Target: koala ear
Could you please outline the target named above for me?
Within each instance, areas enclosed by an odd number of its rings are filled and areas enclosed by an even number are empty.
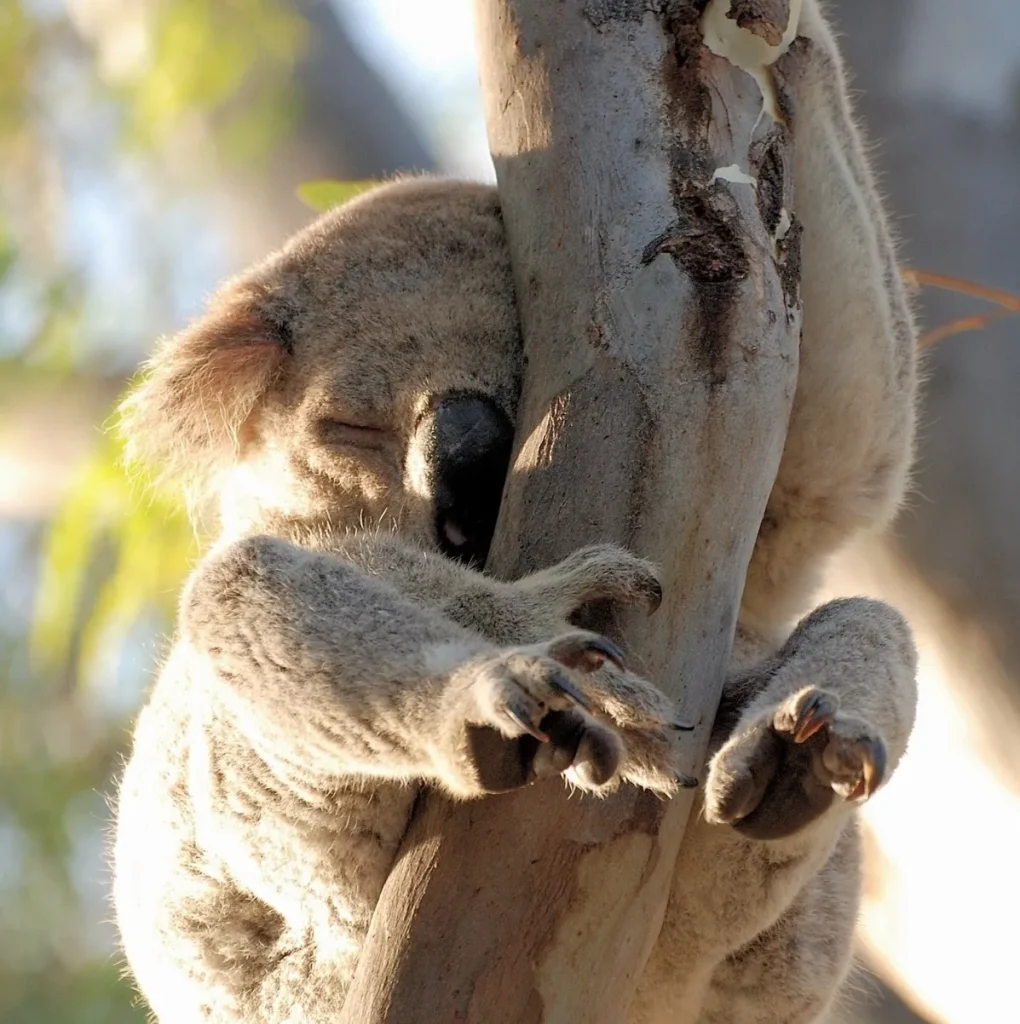
[[[119,430],[125,441],[128,462],[143,462],[161,479],[172,478],[202,492],[213,476],[236,458],[243,429],[263,395],[277,377],[293,347],[287,320],[261,290],[247,283],[228,287],[214,298],[207,312],[183,331],[160,342],[145,368],[144,377],[119,408]]]

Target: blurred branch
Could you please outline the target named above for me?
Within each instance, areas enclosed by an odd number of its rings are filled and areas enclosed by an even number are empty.
[[[902,272],[903,279],[909,284],[935,287],[984,299],[1002,306],[1014,312],[1020,312],[1020,296],[1003,290],[981,285],[972,281],[932,271],[909,268]]]
[[[1020,297],[1004,290],[989,287],[964,279],[932,271],[909,268],[902,271],[901,275],[906,283],[916,288],[933,287],[978,298],[1002,306],[1002,310],[987,314],[962,317],[927,332],[919,338],[918,344],[923,349],[955,334],[982,329],[1003,318],[1020,312]]]

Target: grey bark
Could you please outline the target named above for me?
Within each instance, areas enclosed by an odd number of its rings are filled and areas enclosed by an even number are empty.
[[[668,13],[650,14],[643,3],[584,0],[479,0],[477,7],[486,113],[514,264],[528,362],[517,443],[490,568],[510,577],[550,563],[585,542],[611,539],[661,564],[666,599],[653,619],[622,622],[637,666],[676,698],[700,729],[682,749],[680,769],[697,773],[727,663],[744,576],[782,449],[795,381],[799,327],[795,259],[783,266],[763,224],[763,209],[778,202],[792,210],[789,138],[766,118],[756,130],[761,98],[751,79],[701,46],[696,2],[672,3]],[[567,797],[557,780],[511,795],[455,806],[432,794],[424,798],[381,898],[342,1018],[348,1023],[466,1021],[620,1022],[657,933],[691,798],[665,803],[630,788],[605,801]],[[715,169],[735,165],[760,178],[759,188],[713,180]]]

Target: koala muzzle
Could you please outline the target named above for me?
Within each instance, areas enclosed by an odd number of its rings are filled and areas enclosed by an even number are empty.
[[[444,553],[472,565],[483,566],[492,539],[513,444],[513,423],[491,398],[481,393],[455,392],[436,397],[416,432],[430,470],[435,515],[434,522],[436,541]]]

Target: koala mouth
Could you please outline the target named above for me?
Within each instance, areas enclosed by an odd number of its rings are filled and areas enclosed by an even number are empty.
[[[492,540],[513,445],[513,426],[509,418],[493,400],[484,394],[472,392],[452,392],[436,398],[419,429],[433,484],[435,541],[445,554],[475,567],[483,566]]]
[[[455,521],[448,519],[441,526],[443,537],[451,546],[454,550],[459,550],[465,547],[469,542],[469,538],[461,529]]]

